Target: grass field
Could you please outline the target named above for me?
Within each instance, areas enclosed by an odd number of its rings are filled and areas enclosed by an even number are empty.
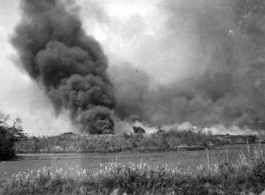
[[[168,152],[140,153],[94,154],[96,153],[86,154],[19,154],[17,160],[11,161],[4,161],[0,162],[0,174],[1,182],[6,181],[14,174],[17,174],[18,172],[31,171],[35,172],[45,167],[53,169],[60,168],[67,170],[77,170],[81,168],[91,170],[100,168],[100,164],[103,164],[116,162],[127,166],[131,163],[146,163],[152,168],[159,166],[163,166],[167,165],[168,168],[174,168],[176,167],[180,170],[196,173],[198,166],[206,167],[210,164],[212,165],[221,164],[225,162],[228,162],[233,164],[240,160],[240,154],[252,158],[254,155],[254,151],[256,147],[263,147],[263,145],[252,144],[248,146],[246,145],[226,145],[214,150],[186,151],[180,151],[176,152],[172,151]]]
[[[52,157],[51,155],[26,155],[15,161],[2,163],[2,168],[7,168],[16,165],[20,167],[21,171],[15,173],[11,176],[6,176],[5,181],[0,189],[0,193],[7,194],[95,194],[109,194],[114,195],[123,194],[141,194],[145,195],[166,194],[170,195],[177,194],[240,194],[244,195],[265,194],[265,162],[263,154],[263,146],[252,146],[234,145],[219,150],[209,151],[190,152],[147,153],[119,154],[121,156],[96,154],[84,156],[72,155],[56,155]],[[38,169],[45,163],[48,165]],[[24,168],[20,165],[24,162]],[[187,166],[193,167],[188,170]]]
[[[17,160],[11,161],[4,161],[0,162],[0,178],[3,178],[4,175],[9,176],[19,171],[24,171],[28,169],[35,170],[44,167],[60,167],[65,169],[70,168],[82,167],[88,169],[94,168],[98,168],[100,163],[114,162],[118,162],[123,164],[127,164],[131,162],[136,163],[141,163],[139,162],[147,163],[152,166],[164,165],[167,164],[172,167],[178,167],[181,169],[187,169],[190,167],[191,170],[195,169],[198,165],[204,165],[208,164],[207,154],[207,150],[202,150],[198,151],[180,151],[176,152],[172,151],[168,152],[136,153],[127,153],[97,154],[93,153],[75,154],[19,154]],[[232,163],[237,161],[241,152],[246,156],[250,155],[253,156],[253,152],[254,148],[259,146],[254,144],[249,145],[249,155],[246,144],[244,145],[227,145],[223,146],[218,149],[208,151],[210,163],[218,163],[220,164],[227,160]]]

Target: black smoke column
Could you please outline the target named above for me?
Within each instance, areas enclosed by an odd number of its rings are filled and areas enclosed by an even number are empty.
[[[21,68],[26,71],[31,78],[37,82],[40,86],[44,86],[47,95],[53,104],[58,114],[63,110],[69,110],[73,123],[80,127],[81,131],[92,134],[113,133],[114,123],[110,117],[111,111],[115,105],[115,100],[111,84],[106,73],[108,66],[107,60],[98,42],[86,35],[82,28],[81,22],[76,13],[76,9],[74,9],[72,4],[65,2],[54,0],[22,0],[21,5],[23,15],[21,21],[15,29],[15,33],[11,41],[13,45],[18,51],[21,62]]]

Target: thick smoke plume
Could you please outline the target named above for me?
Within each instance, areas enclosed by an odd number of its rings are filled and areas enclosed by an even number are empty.
[[[82,27],[81,22],[77,14],[78,8],[70,2],[65,2],[54,0],[47,0],[43,1],[37,0],[23,0],[21,6],[23,15],[21,21],[15,29],[15,34],[12,38],[12,44],[17,49],[21,62],[21,68],[34,80],[42,87],[44,87],[46,93],[58,114],[64,110],[69,110],[73,124],[79,126],[82,132],[88,132],[92,134],[113,133],[114,123],[110,116],[111,110],[115,105],[115,101],[111,83],[108,78],[106,71],[108,64],[106,57],[103,52],[100,45],[91,37],[87,36]]]
[[[261,130],[265,129],[265,15],[265,1],[261,0],[219,0],[215,1],[209,0],[173,0],[169,1],[161,1],[157,6],[165,20],[160,36],[155,42],[158,47],[150,47],[150,51],[157,50],[150,58],[155,65],[157,56],[161,52],[160,48],[174,55],[174,48],[177,48],[179,37],[183,36],[183,40],[193,40],[189,51],[183,47],[184,56],[195,59],[183,67],[189,72],[183,72],[184,76],[179,79],[180,72],[175,72],[176,78],[164,83],[157,82],[148,72],[127,63],[111,68],[110,72],[115,87],[117,102],[115,112],[120,118],[130,121],[140,121],[155,126],[187,122],[197,126],[209,127],[220,125],[227,127],[236,127],[243,129]],[[164,65],[168,64],[167,53],[165,52]],[[148,41],[144,45],[151,45]],[[177,49],[175,55],[178,55]]]

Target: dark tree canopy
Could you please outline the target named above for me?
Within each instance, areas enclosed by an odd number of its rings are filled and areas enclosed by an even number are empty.
[[[7,160],[11,159],[15,157],[15,143],[18,141],[26,138],[25,133],[24,135],[23,130],[21,124],[22,122],[20,118],[18,118],[13,121],[13,125],[8,125],[8,122],[10,118],[9,115],[3,114],[5,113],[0,112],[0,160]]]
[[[134,133],[137,133],[135,134],[140,133],[145,133],[145,130],[141,127],[137,127],[133,126],[133,129]]]

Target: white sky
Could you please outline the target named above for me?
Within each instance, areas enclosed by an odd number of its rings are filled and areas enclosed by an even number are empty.
[[[179,40],[175,40],[174,47],[167,47],[167,45],[161,45],[168,34],[165,30],[164,25],[166,18],[158,9],[159,8],[156,4],[158,0],[94,0],[92,1],[82,0],[77,1],[81,8],[80,15],[82,19],[84,28],[87,32],[95,37],[102,45],[110,61],[110,66],[112,66],[118,61],[129,61],[134,65],[142,68],[148,72],[155,78],[159,78],[161,82],[167,82],[168,79],[178,76],[185,75],[185,67],[179,64],[188,64],[195,56],[191,56],[187,57],[184,51],[194,49],[194,40],[190,37],[180,36]],[[50,102],[42,93],[42,92],[28,77],[15,67],[16,56],[15,51],[9,43],[9,39],[13,32],[14,28],[20,19],[19,0],[0,0],[0,64],[1,68],[0,75],[1,79],[0,94],[0,110],[7,114],[11,114],[11,118],[21,117],[23,124],[24,132],[30,135],[49,135],[56,134],[73,130],[71,126],[66,114],[62,115],[58,118],[55,117]]]

